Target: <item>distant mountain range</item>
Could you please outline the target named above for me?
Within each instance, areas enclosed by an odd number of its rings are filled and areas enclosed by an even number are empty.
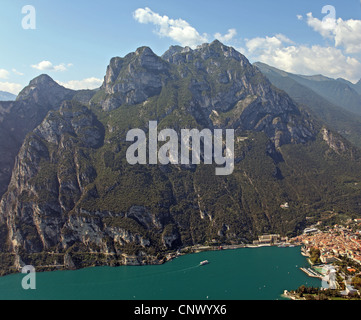
[[[248,243],[265,233],[278,233],[289,236],[300,234],[307,225],[322,218],[361,217],[361,151],[340,134],[334,122],[345,130],[352,114],[344,105],[333,104],[323,96],[334,94],[332,100],[348,99],[353,111],[357,111],[358,92],[342,81],[289,75],[261,66],[267,77],[242,54],[217,41],[193,49],[173,46],[160,57],[147,47],[141,47],[123,57],[113,57],[106,70],[103,84],[99,90],[72,91],[59,85],[46,74],[35,78],[20,93],[16,102],[0,102],[0,192],[2,196],[0,204],[0,274],[11,273],[26,263],[49,271],[59,265],[66,269],[99,265],[146,264],[161,263],[168,253],[197,244]],[[234,130],[234,172],[228,176],[215,176],[215,164],[184,165],[176,164],[161,165],[129,164],[126,155],[130,144],[126,139],[128,131],[135,128],[149,133],[149,121],[157,121],[159,130],[169,128],[179,134],[184,129]],[[352,133],[357,135],[357,116],[355,112]],[[278,80],[279,88],[270,82]]]
[[[338,78],[337,81],[342,82],[346,84],[353,89],[359,94],[361,95],[361,79],[355,84],[354,84],[351,82],[342,78]]]
[[[355,84],[343,79],[336,80],[319,75],[313,76],[308,76],[298,75],[286,72],[257,61],[254,65],[270,80],[272,84],[286,92],[291,98],[313,114],[318,119],[337,131],[355,145],[361,148],[361,95],[357,92],[361,92],[361,81]]]
[[[0,91],[0,101],[12,101],[16,100],[16,95],[12,94],[8,92],[2,91]]]
[[[348,111],[361,115],[361,79],[356,85],[344,79],[333,79],[320,75],[308,76],[289,73],[269,66],[263,63],[256,62],[254,65],[258,67],[267,77],[269,76],[273,78],[277,75],[278,79],[280,77],[291,79],[304,86],[312,90],[320,96],[332,103],[341,107]]]

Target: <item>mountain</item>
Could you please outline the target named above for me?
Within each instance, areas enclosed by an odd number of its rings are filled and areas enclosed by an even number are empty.
[[[337,81],[341,82],[347,85],[354,90],[360,95],[361,95],[361,80],[360,80],[356,83],[355,84],[349,81],[342,78],[338,78]]]
[[[0,101],[12,101],[16,100],[16,95],[14,95],[8,92],[0,91]]]
[[[259,68],[262,73],[270,80],[273,85],[283,90],[296,102],[311,112],[316,117],[325,123],[330,128],[335,130],[354,144],[359,147],[361,147],[361,116],[346,110],[341,106],[331,102],[320,95],[310,88],[298,82],[297,80],[299,76],[280,70],[262,63],[257,62],[254,65]],[[314,81],[327,81],[324,79],[329,79],[322,76],[313,77]],[[343,81],[346,85],[348,82],[351,86],[353,84],[343,79],[338,79],[338,81]],[[330,78],[327,83],[334,83]]]
[[[14,167],[15,158],[18,153],[26,135],[37,127],[44,119],[49,110],[57,109],[62,101],[70,98],[76,93],[71,90],[62,87],[46,75],[41,75],[30,82],[29,85],[22,90],[17,97],[16,101],[6,102],[0,102],[0,147],[2,154],[0,158],[0,197],[5,192],[10,181],[12,168]]]
[[[172,47],[160,57],[147,47],[142,47],[125,56],[111,59],[101,88],[95,92],[69,92],[69,97],[52,108],[38,126],[27,135],[16,158],[8,188],[0,203],[0,261],[3,274],[13,271],[23,264],[31,264],[39,270],[51,270],[60,265],[66,269],[98,265],[136,265],[161,263],[169,252],[195,244],[218,243],[249,243],[260,234],[274,232],[289,236],[299,234],[312,218],[327,217],[331,211],[334,217],[356,217],[360,215],[361,168],[359,151],[345,139],[301,108],[283,91],[273,86],[267,78],[241,54],[232,48],[215,41],[195,48]],[[235,136],[235,165],[232,175],[215,175],[216,164],[189,165],[185,164],[129,164],[126,155],[132,143],[127,141],[127,133],[132,129],[139,129],[150,135],[149,121],[158,121],[158,130],[171,128],[180,136],[182,129],[233,129]],[[46,90],[39,90],[39,103],[50,98]],[[286,202],[290,203],[287,210],[280,206]],[[33,92],[28,87],[22,94]]]
[[[310,89],[331,103],[339,106],[348,111],[361,116],[361,97],[356,90],[360,85],[354,85],[346,80],[342,79],[335,80],[321,75],[309,76],[300,75],[289,73],[282,71],[282,74],[295,81],[305,87]],[[262,63],[257,64],[256,62],[256,66],[262,66]]]
[[[361,78],[357,83],[353,85],[354,90],[356,90],[361,96]]]

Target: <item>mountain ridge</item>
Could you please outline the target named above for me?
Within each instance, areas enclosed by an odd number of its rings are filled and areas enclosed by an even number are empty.
[[[273,84],[286,92],[292,97],[292,99],[310,111],[313,115],[338,132],[347,139],[357,146],[361,148],[361,116],[353,113],[345,109],[334,101],[331,102],[318,94],[318,93],[311,88],[302,84],[292,77],[290,76],[291,74],[281,70],[262,63],[255,63],[255,64]],[[322,76],[318,78],[322,81],[322,79],[330,79]],[[348,81],[342,80],[346,83]],[[299,77],[301,75],[295,75]]]
[[[162,263],[166,255],[182,247],[207,243],[249,243],[260,234],[274,232],[284,235],[297,235],[307,224],[310,216],[316,218],[329,209],[352,217],[361,214],[359,199],[361,180],[360,152],[352,144],[297,105],[285,92],[273,86],[269,80],[241,54],[232,48],[216,41],[193,49],[173,46],[159,58],[150,48],[142,47],[124,57],[112,58],[107,68],[103,84],[99,90],[90,92],[64,92],[55,95],[59,100],[36,127],[27,134],[16,157],[9,186],[0,203],[0,238],[3,273],[8,273],[24,264],[31,264],[37,267],[46,265],[53,269],[60,264],[66,269],[97,265],[152,264]],[[128,165],[125,154],[130,144],[125,140],[129,129],[139,128],[147,132],[150,120],[157,121],[159,129],[171,128],[178,132],[182,129],[233,129],[235,133],[235,170],[231,176],[215,176],[214,165]],[[31,100],[32,94],[39,104],[50,99],[43,90],[32,89],[34,82],[20,95],[21,104]],[[279,205],[289,202],[290,207],[286,210]],[[39,84],[50,80],[45,77],[40,77]],[[60,88],[53,84],[53,91]]]
[[[0,91],[0,101],[12,101],[16,100],[16,98],[17,96],[11,93],[3,91]]]
[[[339,106],[348,111],[356,114],[361,116],[361,96],[356,89],[358,90],[358,85],[355,85],[348,81],[343,79],[342,80],[329,78],[322,75],[310,76],[300,75],[286,72],[282,71],[283,75],[287,74],[287,76],[302,85],[312,90],[322,97],[330,102],[330,103],[339,105]],[[262,66],[262,64],[266,68],[273,68],[274,71],[281,74],[279,69],[265,65],[267,64],[256,62],[255,65]]]
[[[58,104],[63,100],[72,96],[75,92],[60,86],[52,79],[46,75],[40,75],[32,80],[19,94],[15,101],[7,102],[0,102],[0,146],[3,154],[0,160],[0,197],[6,191],[11,175],[11,171],[13,167],[15,158],[24,140],[25,136],[41,123],[49,110],[58,108]]]

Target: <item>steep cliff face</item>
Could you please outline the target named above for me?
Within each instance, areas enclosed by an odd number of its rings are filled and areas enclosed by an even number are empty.
[[[347,150],[347,148],[344,142],[339,136],[335,136],[330,130],[324,127],[323,129],[322,127],[322,133],[323,139],[328,145],[332,150],[339,154],[345,153]]]
[[[160,222],[148,212],[145,207],[133,206],[125,213],[101,212],[90,212],[75,206],[82,197],[97,197],[93,188],[89,190],[87,186],[93,182],[97,175],[96,169],[92,165],[89,156],[90,150],[95,150],[103,145],[104,135],[104,129],[102,125],[88,108],[75,101],[67,101],[62,104],[58,112],[50,112],[39,126],[25,140],[16,159],[12,177],[9,187],[9,191],[5,194],[1,203],[1,222],[7,225],[8,246],[11,252],[15,253],[18,261],[22,261],[19,252],[30,254],[42,252],[63,252],[60,259],[65,267],[75,263],[66,252],[74,246],[78,248],[82,244],[87,250],[119,256],[121,260],[125,258],[117,248],[126,245],[134,245],[146,248],[151,245],[149,237],[143,232],[132,232],[116,220],[132,219],[149,230],[159,228]],[[142,259],[132,262],[136,264],[142,263]]]
[[[14,161],[24,140],[25,136],[41,123],[48,111],[58,109],[61,102],[67,99],[71,99],[75,92],[59,85],[47,75],[41,75],[30,82],[29,85],[22,90],[14,102],[0,102],[0,148],[2,152],[0,159],[0,198],[6,190],[11,177],[11,171],[14,165]]]
[[[163,86],[169,77],[169,66],[160,57],[156,56],[150,48],[143,47],[128,55],[124,58],[113,58],[110,63],[107,70],[103,86],[105,93],[109,96],[102,104],[103,110],[108,111],[124,104],[128,105],[132,105],[140,103],[151,97],[159,94]]]
[[[51,83],[47,77],[36,79],[21,93],[18,101],[26,106],[28,101],[52,106],[46,116],[25,139],[16,158],[9,187],[0,204],[0,226],[1,254],[10,257],[3,271],[22,263],[44,266],[60,265],[67,269],[95,265],[105,265],[158,263],[171,251],[183,246],[209,242],[234,243],[249,242],[260,233],[273,232],[296,234],[306,223],[306,215],[347,206],[355,213],[360,213],[358,186],[349,190],[344,181],[361,179],[358,150],[351,149],[348,143],[320,125],[304,112],[283,92],[274,87],[239,52],[216,41],[196,49],[172,47],[161,57],[156,56],[149,48],[143,47],[123,58],[112,58],[102,86],[97,92],[68,92]],[[215,165],[129,165],[125,155],[130,143],[126,143],[126,134],[130,129],[139,128],[147,132],[150,120],[157,120],[160,128],[172,128],[178,132],[183,128],[235,129],[235,170],[231,176],[215,176]],[[291,207],[285,211],[279,205],[287,201]]]
[[[147,47],[143,47],[123,58],[113,58],[108,67],[104,83],[102,88],[106,97],[102,105],[103,110],[113,110],[125,105],[134,105],[145,102],[150,98],[160,94],[165,91],[174,93],[178,98],[177,107],[182,107],[179,102],[183,103],[183,111],[193,116],[198,123],[209,128],[237,128],[243,130],[252,130],[265,132],[274,142],[277,147],[287,143],[304,143],[314,136],[312,123],[304,117],[291,99],[284,93],[274,88],[256,67],[252,66],[244,56],[232,48],[225,46],[218,41],[209,44],[205,44],[194,50],[189,48],[171,47],[161,58],[157,56]],[[218,113],[222,113],[223,117],[219,117]],[[182,89],[178,90],[181,85]]]
[[[58,113],[50,112],[40,126],[33,131],[26,139],[16,159],[12,177],[8,192],[1,203],[2,209],[8,222],[10,238],[12,239],[12,250],[17,251],[19,246],[30,252],[38,252],[57,245],[60,241],[61,229],[66,219],[66,214],[72,210],[76,202],[80,197],[83,184],[92,180],[94,173],[94,169],[81,162],[83,157],[82,148],[95,148],[102,143],[103,135],[103,129],[89,110],[75,102],[67,102],[62,104]],[[11,201],[17,198],[21,201]]]
[[[315,136],[315,127],[307,114],[302,114],[293,101],[284,93],[272,86],[268,80],[241,54],[232,48],[225,46],[218,41],[209,44],[205,44],[194,50],[189,48],[171,47],[162,57],[176,68],[180,80],[188,85],[189,95],[185,106],[186,112],[192,114],[198,123],[209,128],[230,128],[243,131],[252,131],[263,132],[270,138],[269,153],[276,161],[280,156],[276,150],[284,144],[295,143],[305,143]]]

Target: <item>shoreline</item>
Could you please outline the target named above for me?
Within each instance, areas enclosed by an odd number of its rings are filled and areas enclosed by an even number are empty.
[[[185,247],[181,248],[176,251],[170,252],[166,254],[163,258],[157,261],[153,261],[152,263],[134,263],[134,259],[132,263],[127,263],[119,265],[111,265],[107,264],[101,265],[96,264],[94,265],[89,265],[77,268],[64,268],[64,265],[48,265],[34,266],[37,270],[37,272],[69,271],[74,270],[79,270],[87,268],[97,267],[104,266],[116,267],[121,266],[132,266],[139,267],[149,265],[162,265],[175,259],[181,256],[197,253],[212,251],[234,250],[247,248],[252,249],[267,247],[281,247],[279,248],[297,247],[301,244],[277,243],[272,244],[262,244],[258,245],[252,244],[238,244],[230,245],[226,244],[214,246],[197,245]],[[18,267],[16,271],[11,272],[1,275],[0,277],[5,277],[9,275],[14,274],[21,273],[21,267]],[[136,258],[136,256],[133,257],[129,256],[131,258]],[[103,254],[101,253],[94,253],[97,254]]]
[[[245,300],[250,298],[256,300],[260,297],[272,300],[280,300],[286,285],[302,282],[307,277],[296,269],[295,265],[302,265],[305,261],[299,254],[299,248],[284,250],[275,246],[268,246],[263,249],[251,250],[257,247],[253,246],[247,250],[233,250],[225,252],[206,252],[184,256],[167,265],[156,267],[135,268],[108,267],[82,268],[85,272],[79,271],[63,274],[63,271],[51,273],[45,276],[48,281],[53,281],[58,285],[58,279],[71,279],[70,283],[75,279],[81,279],[87,289],[88,281],[96,287],[98,282],[102,289],[107,287],[106,283],[119,282],[118,288],[123,287],[123,281],[131,291],[137,292],[142,286],[143,280],[138,280],[144,277],[144,283],[157,284],[158,280],[154,281],[154,275],[159,279],[166,279],[159,288],[159,295],[166,288],[177,286],[179,290],[186,292],[193,285],[198,288],[197,281],[207,284],[207,290],[201,291],[200,299],[204,299],[206,294],[216,300],[220,293],[220,299],[235,299]],[[254,271],[255,267],[268,263],[270,257],[278,280],[273,273],[263,272],[262,275]],[[200,261],[209,260],[211,267],[199,267]],[[212,276],[215,272],[220,275],[213,284]],[[187,279],[194,278],[195,280],[189,283],[177,279]],[[24,275],[20,274],[14,281],[20,282]],[[295,277],[287,275],[287,271],[293,270]],[[282,272],[276,270],[283,265],[287,265]],[[39,281],[44,279],[39,272]],[[255,282],[253,276],[261,278]],[[238,278],[242,286],[236,284]],[[120,297],[128,297],[126,293]],[[136,280],[133,284],[129,279]],[[147,296],[146,300],[153,296]],[[232,246],[227,248],[236,248]],[[283,285],[278,282],[282,281]],[[156,294],[154,297],[159,298]]]
[[[176,252],[172,253],[169,253],[161,260],[165,260],[161,264],[168,262],[176,258],[187,254],[204,252],[211,251],[233,250],[247,248],[251,248],[253,249],[255,248],[270,247],[289,248],[298,247],[302,244],[292,244],[278,243],[273,244],[264,244],[258,245],[250,244],[228,245],[210,246],[198,245],[186,247],[180,249]]]
[[[290,247],[290,246],[285,246],[278,243],[271,245],[259,245],[247,244],[235,245],[213,246],[206,246],[198,245],[189,247],[185,247],[177,251],[179,252],[170,253],[172,257],[168,256],[169,259],[153,265],[162,265],[175,259],[181,256],[200,253],[202,252],[215,251],[231,250],[246,249],[269,248],[271,247],[286,248]],[[139,264],[141,265],[123,265],[119,266],[101,265],[88,266],[80,268],[74,269],[69,269],[59,268],[52,270],[48,270],[36,271],[39,272],[65,271],[73,271],[91,268],[102,267],[124,267],[128,266],[141,267],[147,265]],[[281,297],[287,300],[306,300],[303,298],[297,297],[297,295],[288,290],[284,290],[282,294],[282,289],[278,292],[278,297]],[[291,248],[301,247],[301,244],[295,245],[292,244]],[[10,275],[11,274],[5,275],[3,277]],[[303,268],[298,268],[301,270]],[[146,264],[151,265],[153,264]]]
[[[281,294],[281,297],[292,300],[297,301],[302,301],[306,300],[305,298],[301,298],[295,294],[292,293],[287,290],[284,290],[283,294]]]

